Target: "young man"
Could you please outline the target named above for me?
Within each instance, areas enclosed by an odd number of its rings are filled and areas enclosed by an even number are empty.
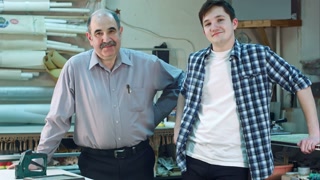
[[[177,115],[174,137],[177,145],[177,162],[182,171],[183,180],[217,179],[230,180],[246,180],[250,177],[255,180],[264,179],[271,175],[274,167],[270,138],[270,117],[269,117],[272,88],[275,83],[279,84],[282,88],[292,93],[296,93],[300,101],[308,125],[309,137],[298,143],[303,153],[311,153],[320,141],[319,124],[313,96],[310,87],[311,83],[301,72],[275,53],[268,47],[256,44],[241,44],[235,38],[234,32],[238,24],[234,11],[231,5],[222,0],[207,0],[200,9],[199,17],[205,36],[211,43],[209,47],[194,53],[189,56],[186,78],[178,98]]]
[[[87,37],[93,49],[87,51],[71,57],[64,66],[56,85],[52,99],[50,110],[46,118],[46,123],[42,131],[40,143],[37,148],[37,152],[48,154],[49,161],[65,134],[71,128],[71,118],[75,113],[74,132],[74,142],[82,148],[78,163],[82,175],[96,180],[114,179],[121,180],[154,180],[153,170],[155,159],[153,150],[149,144],[148,138],[153,135],[154,129],[171,111],[176,106],[178,94],[184,77],[183,71],[174,67],[152,55],[128,49],[121,48],[121,36],[123,31],[118,16],[113,12],[105,9],[101,9],[93,13],[88,20],[88,28]],[[162,90],[162,94],[155,104],[153,100],[156,92]]]

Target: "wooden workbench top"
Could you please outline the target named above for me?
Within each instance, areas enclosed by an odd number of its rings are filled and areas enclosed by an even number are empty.
[[[84,177],[61,169],[48,167],[47,170],[47,175],[59,175],[63,174],[68,175],[79,177]],[[15,179],[15,170],[13,169],[3,169],[5,170],[0,170],[0,175],[1,179],[12,180],[10,179]],[[86,180],[90,180],[90,178],[85,178]]]

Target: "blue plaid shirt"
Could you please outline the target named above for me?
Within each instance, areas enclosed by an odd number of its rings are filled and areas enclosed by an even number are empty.
[[[251,178],[257,180],[266,178],[271,174],[274,168],[270,137],[270,119],[269,115],[273,84],[278,84],[287,91],[294,93],[311,85],[310,80],[306,77],[297,69],[289,64],[281,57],[265,46],[254,44],[241,44],[236,40],[230,56],[232,81],[239,118],[247,153],[251,175]],[[177,162],[182,171],[186,171],[186,144],[188,137],[192,130],[193,125],[198,115],[198,111],[200,106],[205,73],[205,59],[210,53],[212,49],[210,45],[208,48],[192,53],[189,57],[187,71],[187,75],[181,90],[181,94],[185,97],[185,105],[181,123],[181,127],[177,142]]]

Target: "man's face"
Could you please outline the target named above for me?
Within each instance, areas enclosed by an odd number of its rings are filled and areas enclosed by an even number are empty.
[[[118,28],[117,24],[112,15],[107,15],[102,13],[93,16],[91,20],[90,30],[91,31],[86,33],[86,35],[90,43],[90,44],[94,49],[101,60],[115,60],[116,57],[119,51],[121,44],[121,39],[122,27]]]
[[[230,16],[226,13],[222,7],[214,7],[209,11],[207,12],[203,18],[202,23],[203,21],[203,30],[206,37],[212,44],[214,52],[215,51],[223,51],[229,49],[233,46],[235,38],[234,33],[235,28],[236,30],[238,23],[238,21],[235,17],[235,19],[231,21]]]

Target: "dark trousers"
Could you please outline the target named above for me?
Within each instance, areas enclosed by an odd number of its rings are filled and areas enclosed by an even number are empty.
[[[249,178],[249,168],[234,167],[228,166],[224,166],[212,165],[196,159],[187,156],[187,171],[182,173],[182,179],[185,180],[248,180]]]
[[[101,156],[101,154],[97,154],[90,152],[82,151],[79,157],[78,162],[79,168],[83,176],[96,180],[154,180],[154,172],[153,170],[155,161],[155,157],[154,152],[149,144],[147,147],[128,157],[117,158],[110,156]]]

